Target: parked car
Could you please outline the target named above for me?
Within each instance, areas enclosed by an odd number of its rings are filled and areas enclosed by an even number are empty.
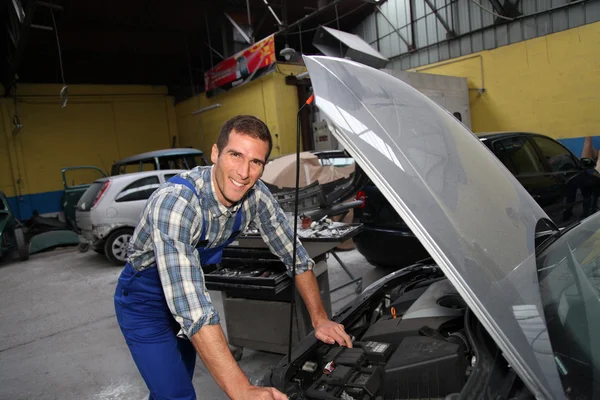
[[[171,148],[143,153],[128,157],[115,162],[111,167],[110,176],[115,176],[130,173],[146,171],[177,169],[191,169],[197,166],[210,165],[203,152],[192,148]],[[61,169],[65,193],[62,202],[66,221],[73,230],[79,231],[75,220],[75,211],[78,201],[93,181],[100,177],[105,177],[109,175],[100,168],[93,166],[74,166]]]
[[[210,165],[209,162],[202,151],[191,148],[173,148],[148,152],[125,158],[116,162],[112,165],[110,175],[113,176],[127,173],[138,172],[153,170],[180,169],[191,169],[197,166],[203,166]]]
[[[431,255],[431,259],[394,272],[369,286],[355,301],[342,309],[332,320],[342,323],[354,339],[353,349],[322,343],[309,333],[278,365],[266,381],[295,399],[594,399],[600,397],[600,294],[600,286],[597,278],[600,265],[600,212],[561,230],[503,164],[470,132],[449,113],[406,84],[378,70],[348,60],[305,56],[304,60],[310,74],[316,104],[332,125],[333,133],[381,191]]]
[[[86,250],[89,245],[95,251],[106,255],[107,259],[117,265],[125,265],[127,246],[148,198],[160,185],[175,175],[186,170],[179,169],[177,170],[164,170],[132,173],[102,178],[94,181],[77,202],[76,217],[77,225],[80,229],[79,235],[81,244],[80,249]]]
[[[11,208],[5,193],[0,191],[0,259],[7,254],[16,250],[20,260],[24,261],[29,258],[29,250],[23,229],[18,223],[14,213]]]
[[[514,132],[481,134],[479,138],[517,179],[559,227],[565,227],[584,218],[598,210],[598,200],[600,189],[600,174],[594,169],[595,163],[590,159],[580,159],[557,141],[547,136],[532,133]],[[400,268],[430,256],[406,224],[375,185],[371,181],[358,196],[365,204],[355,211],[355,216],[364,226],[364,231],[354,239],[358,251],[373,265],[389,268]],[[388,249],[397,249],[393,253]]]
[[[70,246],[76,246],[78,243],[78,237],[73,231],[66,229],[65,223],[54,218],[43,217],[36,214],[24,224],[17,220],[13,211],[4,192],[0,192],[0,261],[4,257],[15,251],[21,261],[26,261],[31,255],[59,247]]]

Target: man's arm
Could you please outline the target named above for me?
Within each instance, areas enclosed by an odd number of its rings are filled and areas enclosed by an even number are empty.
[[[201,328],[191,339],[193,345],[200,356],[206,367],[222,390],[232,399],[272,399],[276,400],[287,399],[287,396],[273,388],[268,388],[252,386],[244,373],[239,367],[231,353],[220,325],[208,325]]]
[[[217,383],[231,399],[286,399],[286,396],[272,388],[253,387],[232,356],[220,325],[218,313],[214,308],[204,282],[204,277],[197,252],[192,243],[202,221],[196,207],[193,203],[195,198],[191,191],[174,188],[170,188],[150,200],[148,219],[151,229],[156,261],[166,301],[174,317],[180,324],[184,333],[188,336],[209,371]]]
[[[292,276],[292,270],[295,269],[295,283],[309,312],[314,329],[316,338],[330,344],[335,342],[352,347],[351,339],[346,333],[343,326],[329,320],[323,306],[316,278],[312,271],[315,262],[309,257],[307,252],[298,239],[296,247],[296,265],[293,267],[293,230],[281,208],[264,185],[259,181],[257,185],[258,217],[256,223],[263,239],[273,253],[283,261],[288,270],[288,274]]]
[[[593,159],[597,157],[598,155],[598,150],[594,148],[594,147],[592,143],[592,137],[587,136],[584,140],[584,145],[582,151],[581,157],[584,158],[589,158]]]
[[[325,343],[332,344],[337,343],[342,346],[352,347],[352,341],[342,325],[329,320],[322,303],[320,293],[315,275],[312,271],[307,271],[301,274],[295,276],[295,280],[298,290],[310,314],[313,327],[315,331],[315,337]]]

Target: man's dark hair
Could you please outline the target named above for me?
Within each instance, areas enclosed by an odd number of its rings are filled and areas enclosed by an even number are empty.
[[[220,155],[228,142],[230,132],[233,130],[240,134],[252,137],[268,143],[269,147],[264,161],[267,162],[268,159],[273,146],[271,134],[266,124],[256,117],[249,115],[239,115],[228,120],[221,128],[216,144]]]

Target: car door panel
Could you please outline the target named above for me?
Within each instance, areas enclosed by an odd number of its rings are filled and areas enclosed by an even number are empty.
[[[517,135],[499,139],[493,142],[493,150],[496,155],[515,176],[524,187],[554,222],[558,224],[562,217],[563,201],[564,195],[562,182],[549,172],[546,164],[541,158],[538,151],[527,135]]]
[[[564,226],[586,217],[595,211],[595,201],[597,201],[597,193],[600,187],[600,180],[596,178],[585,169],[577,158],[567,149],[559,143],[548,138],[534,135],[531,139],[550,172],[549,173],[561,188],[563,197],[561,218],[560,225]]]
[[[136,181],[122,189],[116,196],[114,202],[114,219],[127,226],[136,226],[139,221],[140,216],[147,201],[151,194],[159,187],[160,183],[158,175],[153,175]]]

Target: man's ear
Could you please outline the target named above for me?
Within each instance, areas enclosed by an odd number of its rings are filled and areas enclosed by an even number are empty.
[[[211,154],[211,160],[214,165],[215,163],[216,165],[219,154],[219,151],[217,145],[215,144],[213,144]]]

